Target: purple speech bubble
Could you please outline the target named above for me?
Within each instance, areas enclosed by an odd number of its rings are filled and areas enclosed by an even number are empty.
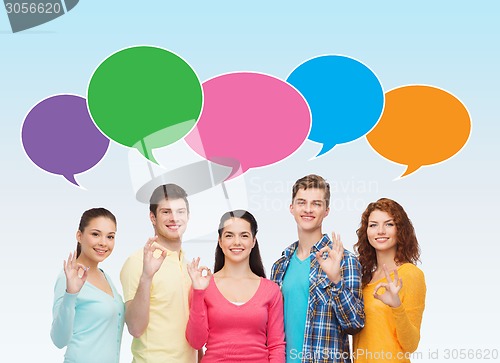
[[[52,96],[41,101],[29,111],[23,123],[21,135],[23,146],[29,158],[40,168],[51,173],[61,175],[73,184],[79,186],[75,179],[74,175],[88,170],[97,164],[104,157],[109,145],[109,139],[104,136],[96,126],[89,114],[85,97],[70,94]]]

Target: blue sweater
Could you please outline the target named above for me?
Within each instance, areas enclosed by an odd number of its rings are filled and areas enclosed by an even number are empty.
[[[58,348],[67,347],[64,363],[108,363],[119,362],[120,347],[124,323],[124,302],[106,273],[105,276],[112,290],[114,297],[97,288],[87,281],[83,286],[80,292],[76,294],[70,294],[66,292],[66,279],[64,271],[58,276],[54,290],[53,321],[51,331],[51,339]]]

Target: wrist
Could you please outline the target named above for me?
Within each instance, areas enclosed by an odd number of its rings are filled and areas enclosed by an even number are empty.
[[[154,274],[150,274],[144,271],[143,272],[140,278],[140,283],[142,284],[146,284],[150,285],[152,281]]]

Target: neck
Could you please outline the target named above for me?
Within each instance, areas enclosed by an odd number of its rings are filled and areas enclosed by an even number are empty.
[[[224,265],[218,273],[223,277],[229,277],[238,279],[239,278],[246,278],[254,275],[247,260],[236,263],[231,262],[226,260]]]
[[[323,237],[322,229],[318,229],[313,231],[305,231],[298,229],[298,238],[299,236],[297,251],[298,255],[302,257],[307,257],[310,253],[311,248]]]
[[[182,242],[180,238],[176,240],[170,240],[163,238],[165,237],[158,236],[158,238],[157,243],[164,247],[170,251],[176,252],[179,253],[181,249],[182,245]]]
[[[88,257],[83,254],[79,254],[81,255],[77,258],[77,262],[85,266],[90,268],[90,271],[97,270],[98,266],[98,263],[94,261],[87,258]]]
[[[397,266],[395,260],[395,256],[396,252],[395,250],[392,250],[388,251],[376,252],[377,264],[377,269],[381,269],[385,263],[386,267],[387,266],[390,271],[394,269]]]

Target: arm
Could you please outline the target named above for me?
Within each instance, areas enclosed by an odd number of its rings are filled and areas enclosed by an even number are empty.
[[[155,243],[157,237],[149,239],[144,248],[142,272],[139,276],[137,272],[137,261],[134,261],[129,258],[122,269],[120,276],[126,301],[125,306],[125,320],[129,333],[136,338],[140,337],[146,329],[149,323],[149,318],[150,302],[152,281],[155,273],[158,271],[166,256],[167,250],[163,247]],[[158,249],[162,252],[157,258],[153,256],[154,252]]]
[[[126,302],[125,305],[125,320],[129,332],[133,337],[138,338],[144,333],[149,323],[150,297],[150,291],[152,283],[152,277],[146,276],[143,274],[140,279],[136,293],[133,299]]]
[[[318,282],[319,294],[323,302],[331,305],[338,320],[343,330],[349,334],[354,334],[360,331],[364,326],[364,304],[362,296],[361,267],[359,262],[351,253],[344,249],[339,236],[334,233],[332,235],[332,249],[326,246],[316,253],[316,260],[328,278],[323,278]]]
[[[269,306],[268,313],[267,343],[269,354],[269,363],[284,363],[286,358],[285,351],[285,345],[286,347],[284,332],[283,300],[281,292],[276,284],[276,292],[273,300]]]
[[[362,296],[361,266],[358,260],[352,255],[346,251],[346,256],[343,261],[342,266],[342,278],[340,282],[334,285],[332,289],[333,305],[336,316],[343,330],[349,334],[354,334],[360,331],[364,326],[365,319],[364,308],[364,304]]]
[[[75,316],[76,302],[78,294],[86,281],[88,268],[76,262],[76,250],[75,253],[70,253],[67,261],[62,262],[65,276],[60,275],[56,283],[54,292],[53,319],[50,335],[53,342],[58,348],[62,348],[68,344],[72,336]],[[84,271],[80,277],[79,270]]]
[[[187,270],[192,282],[192,286],[190,304],[190,312],[188,322],[186,328],[186,339],[193,348],[199,350],[198,355],[199,359],[203,355],[202,350],[203,347],[207,341],[209,333],[207,314],[207,310],[205,302],[205,293],[210,281],[212,275],[210,269],[204,266],[199,267],[200,258],[198,257],[188,264],[187,265]],[[206,271],[206,275],[203,277],[203,271]]]
[[[425,303],[426,288],[424,276],[421,270],[415,267],[411,269],[411,271],[405,278],[405,286],[411,286],[411,290],[405,288],[402,302],[398,294],[403,287],[403,280],[399,278],[397,269],[394,272],[394,281],[390,276],[389,272],[385,264],[383,267],[388,283],[378,283],[373,296],[392,308],[392,313],[396,327],[396,333],[399,343],[405,352],[413,352],[417,349],[420,338],[420,329]],[[384,287],[385,291],[381,296],[376,293],[380,287]]]
[[[188,322],[186,328],[186,338],[189,343],[194,349],[201,350],[207,341],[209,333],[206,305],[204,301],[205,295],[205,290],[192,290],[192,297],[190,307],[190,312]]]
[[[55,295],[53,309],[53,320],[50,335],[52,340],[56,347],[60,349],[66,346],[69,342],[71,338],[73,330],[73,326],[75,315],[76,299],[78,294],[70,294],[66,292],[66,285],[63,277],[61,276],[56,283],[54,294]]]

